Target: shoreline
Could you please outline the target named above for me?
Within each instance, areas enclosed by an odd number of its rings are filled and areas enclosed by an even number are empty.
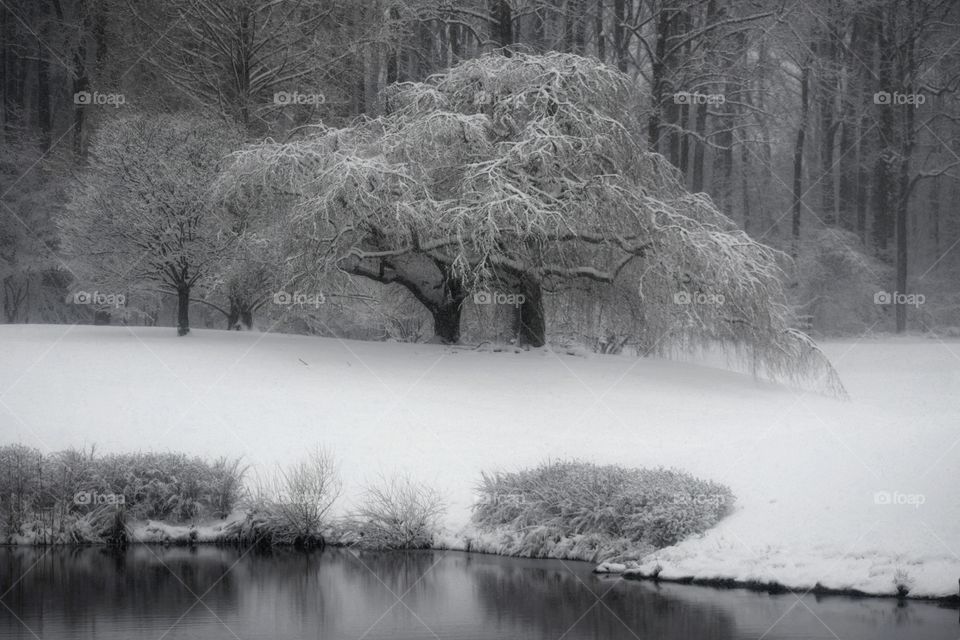
[[[722,577],[702,578],[687,576],[665,578],[657,574],[646,573],[635,567],[630,567],[623,563],[610,561],[598,562],[587,558],[547,554],[541,555],[505,553],[489,545],[477,545],[475,539],[467,536],[448,536],[428,547],[417,549],[384,549],[379,551],[455,551],[464,553],[538,560],[552,560],[582,562],[594,565],[593,573],[632,581],[696,586],[726,590],[739,589],[772,595],[801,592],[818,596],[827,596],[857,599],[886,599],[933,603],[949,608],[960,608],[960,588],[956,594],[940,596],[921,595],[917,596],[907,595],[902,596],[895,593],[873,593],[857,589],[827,587],[817,582],[813,586],[805,585],[791,588],[777,581],[740,580]],[[46,548],[106,547],[121,550],[133,545],[173,547],[190,547],[202,545],[243,547],[254,546],[237,540],[205,536],[192,539],[185,537],[173,539],[131,539],[126,546],[120,547],[97,541],[46,543],[0,543],[0,548],[15,548],[19,547]],[[341,549],[357,548],[353,544],[337,541],[325,541],[323,545],[311,548],[304,548],[293,545],[276,545],[280,548],[321,551],[326,547]]]

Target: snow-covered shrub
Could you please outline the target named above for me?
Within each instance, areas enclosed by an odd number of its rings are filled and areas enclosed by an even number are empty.
[[[70,449],[46,455],[22,445],[0,446],[0,541],[20,536],[24,539],[55,543],[112,541],[119,544],[125,540],[125,524],[128,519],[194,520],[207,515],[222,516],[233,508],[239,496],[245,471],[237,460],[221,459],[213,463],[200,458],[177,453],[144,453],[97,456],[94,449],[84,450]]]
[[[904,568],[897,568],[893,577],[893,582],[897,592],[898,597],[903,598],[907,596],[914,585],[914,580]]]
[[[363,547],[381,549],[413,549],[430,547],[439,528],[441,519],[446,512],[446,501],[440,492],[428,486],[414,481],[409,476],[396,475],[382,478],[378,483],[367,486],[359,507],[347,527],[357,533],[357,544]]]
[[[889,267],[865,254],[857,237],[851,233],[831,229],[817,232],[802,244],[796,263],[796,286],[788,289],[791,300],[796,306],[798,313],[811,330],[821,333],[858,334],[877,325],[883,318],[883,307],[874,303],[874,294],[888,288],[887,284],[891,276]]]
[[[674,544],[689,535],[702,532],[714,525],[729,512],[733,502],[732,492],[726,486],[696,478],[681,471],[666,469],[629,469],[614,465],[603,466],[578,461],[544,463],[536,468],[509,473],[499,472],[482,474],[478,500],[474,506],[473,521],[482,529],[506,529],[518,532],[540,531],[543,541],[526,540],[533,547],[542,546],[549,539],[597,534],[611,540],[627,540],[657,548]],[[526,549],[522,555],[536,555],[535,549]]]
[[[324,543],[323,531],[329,524],[329,511],[340,495],[342,485],[336,461],[331,453],[320,447],[314,449],[301,461],[286,467],[278,467],[271,473],[257,479],[248,496],[245,505],[249,513],[245,536],[249,542],[311,546]]]
[[[32,518],[35,509],[39,508],[40,495],[42,490],[42,457],[39,450],[19,444],[0,446],[0,532],[3,538],[19,534],[22,526]]]
[[[223,461],[211,463],[199,457],[190,457],[181,453],[158,453],[112,454],[96,460],[93,486],[77,489],[108,494],[121,494],[132,518],[182,521],[193,520],[209,514],[220,515],[225,502],[232,499],[224,496],[224,489],[233,491],[232,500],[236,500],[244,471],[239,462]]]
[[[211,481],[209,499],[209,505],[212,510],[212,515],[219,518],[225,518],[234,509],[242,495],[243,489],[242,481],[247,470],[247,466],[242,466],[239,458],[232,459],[221,457],[214,461],[211,466]]]

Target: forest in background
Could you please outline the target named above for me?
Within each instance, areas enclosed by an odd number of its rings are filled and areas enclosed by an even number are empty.
[[[770,1],[686,0],[464,0],[460,2],[320,0],[171,0],[156,4],[127,0],[32,0],[0,4],[3,145],[0,160],[0,259],[4,322],[120,322],[173,325],[177,296],[162,290],[128,295],[125,305],[72,303],[95,287],[78,276],[64,255],[60,220],[75,182],[89,167],[91,143],[120,116],[133,113],[182,121],[187,113],[218,121],[243,141],[296,141],[316,124],[338,127],[385,111],[384,88],[395,82],[419,82],[458,63],[493,51],[526,53],[565,52],[595,58],[629,75],[640,91],[635,114],[644,124],[648,146],[679,170],[687,190],[705,193],[752,238],[789,254],[784,285],[802,328],[825,335],[886,331],[955,331],[960,324],[960,223],[960,157],[958,84],[960,80],[960,6],[949,0]],[[326,287],[326,304],[307,306],[308,313],[258,324],[346,337],[422,339],[429,318],[402,288],[354,278]],[[279,313],[268,282],[237,282],[234,274],[222,273],[191,293],[198,326],[225,327],[270,321]],[[598,350],[618,350],[631,341],[631,329],[604,316],[605,297],[587,291],[587,302],[548,291],[552,338],[584,339]],[[506,311],[491,307],[467,318],[466,336],[508,335]],[[256,296],[234,296],[237,288],[261,290]]]

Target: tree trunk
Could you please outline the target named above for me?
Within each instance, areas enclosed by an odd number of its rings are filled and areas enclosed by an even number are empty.
[[[189,323],[189,312],[190,294],[191,288],[187,285],[180,285],[177,290],[177,331],[179,336],[183,336],[188,334],[190,330]]]
[[[499,47],[507,48],[514,44],[513,22],[512,11],[508,0],[495,0],[491,17],[493,36],[495,41]],[[511,55],[509,49],[504,49],[504,54],[508,56]]]
[[[236,297],[229,298],[229,305],[227,323],[228,330],[248,330],[252,329],[253,323],[253,313],[252,306],[249,302]]]
[[[793,184],[792,189],[793,193],[792,216],[792,239],[791,248],[793,257],[797,257],[799,250],[801,223],[802,197],[803,159],[804,147],[809,111],[809,86],[810,62],[809,57],[804,63],[801,74],[801,114],[795,142],[793,164]]]
[[[461,336],[461,323],[462,305],[463,299],[442,304],[430,309],[431,314],[433,318],[435,336],[443,342],[447,344],[455,344],[459,343]]]
[[[706,135],[706,126],[708,113],[708,109],[706,103],[701,103],[696,105],[695,130],[698,135],[693,140],[694,148],[692,174],[691,190],[696,193],[703,191],[704,183],[705,144],[702,142]]]
[[[648,120],[648,142],[650,150],[654,152],[660,152],[660,132],[665,100],[666,84],[665,76],[666,72],[665,65],[663,58],[666,51],[666,42],[669,35],[670,21],[669,12],[662,10],[657,20],[656,42],[651,64],[651,110]]]
[[[81,13],[82,25],[77,46],[73,56],[74,75],[73,86],[73,98],[76,102],[76,94],[83,92],[88,92],[90,88],[90,83],[87,70],[87,59],[86,36],[90,30],[90,23],[89,12],[85,2],[81,1],[77,6],[77,10]],[[76,158],[81,158],[83,151],[83,134],[85,115],[85,105],[77,103],[74,107],[73,118],[73,153]]]
[[[894,143],[895,125],[894,110],[891,104],[880,104],[875,107],[879,111],[877,128],[879,148],[874,167],[874,216],[872,232],[875,249],[885,259],[889,258],[886,253],[894,231],[894,178],[890,163],[895,156]],[[880,57],[877,73],[877,83],[878,91],[890,91],[895,52],[892,41],[892,26],[887,25],[888,20],[893,20],[882,14],[877,21],[877,46]]]
[[[598,59],[605,63],[606,59],[606,37],[604,31],[604,0],[596,0],[594,20],[594,33],[596,41],[597,55]]]
[[[520,346],[543,347],[546,343],[546,325],[541,286],[539,280],[529,274],[524,274],[520,280],[518,288],[520,293],[524,296],[523,301],[517,308],[515,318],[517,341]]]
[[[629,39],[630,33],[625,29],[623,25],[626,19],[625,10],[625,6],[626,0],[614,0],[613,5],[613,47],[617,68],[622,72],[626,72],[628,67],[628,61]]]
[[[818,86],[819,100],[819,116],[821,133],[820,148],[820,170],[821,214],[823,223],[830,228],[836,225],[836,212],[834,171],[835,121],[835,97],[838,89],[835,69],[839,62],[837,56],[839,48],[834,43],[835,38],[832,29],[826,29],[818,46],[821,57],[821,63],[824,67],[819,74]]]
[[[44,45],[38,41],[37,46],[37,108],[38,126],[40,130],[40,140],[43,151],[47,151],[51,144],[51,126],[50,89],[50,65]]]

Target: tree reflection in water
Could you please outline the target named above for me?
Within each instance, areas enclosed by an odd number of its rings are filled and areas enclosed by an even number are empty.
[[[0,621],[0,637],[17,640],[68,639],[126,640],[130,638],[280,640],[314,638],[326,640],[446,638],[492,640],[621,639],[639,638],[726,640],[755,639],[781,620],[766,637],[833,638],[806,607],[808,605],[843,637],[956,639],[955,612],[917,602],[900,608],[890,600],[806,597],[802,608],[790,594],[780,596],[675,585],[653,585],[594,575],[586,563],[522,559],[444,551],[376,552],[342,549],[308,552],[280,549],[265,552],[206,546],[191,549],[135,546],[121,553],[99,548],[0,548]]]

